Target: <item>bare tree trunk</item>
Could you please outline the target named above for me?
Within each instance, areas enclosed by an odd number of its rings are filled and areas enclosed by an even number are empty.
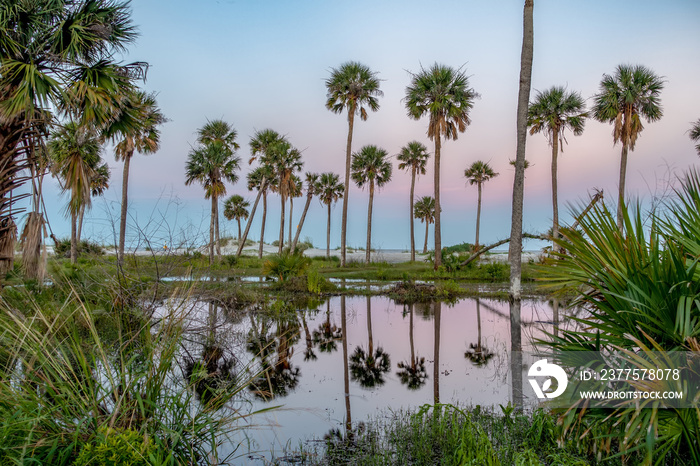
[[[117,256],[118,265],[123,267],[124,260],[125,238],[128,203],[128,188],[131,153],[127,153],[124,160],[122,187],[122,197],[120,217],[119,238],[119,242]]]
[[[290,247],[292,244],[292,236],[293,214],[293,196],[290,195],[289,199],[290,203],[289,215],[288,236],[287,243]]]
[[[341,229],[341,265],[343,268],[346,264],[346,248],[347,226],[347,217],[349,196],[350,184],[351,158],[351,153],[353,130],[354,123],[355,105],[353,104],[348,109],[348,122],[349,126],[346,151],[346,156],[345,187],[343,199],[342,224]]]
[[[285,196],[281,195],[281,211],[280,230],[279,237],[278,254],[282,255],[284,240],[284,233],[285,213],[286,201]]]
[[[304,224],[306,215],[307,213],[313,196],[308,194],[307,199],[300,221],[291,247],[291,251],[294,252],[300,236],[300,234]]]
[[[266,219],[267,201],[267,192],[265,189],[263,192],[263,212],[261,229],[259,249],[259,258],[261,259],[263,255],[263,251],[264,237]]]
[[[441,216],[440,193],[440,155],[441,143],[439,131],[435,136],[435,161],[434,186],[435,208],[435,217],[434,238],[435,243],[434,268],[436,271],[442,262],[441,247]]]
[[[558,195],[557,172],[559,145],[559,132],[557,128],[554,128],[552,135],[552,158],[551,167],[552,189],[553,217],[552,238],[556,240],[559,236],[558,203]],[[556,253],[560,249],[553,240],[552,245],[552,251]]]
[[[516,132],[517,138],[515,174],[513,193],[511,235],[509,247],[510,277],[510,289],[509,293],[510,303],[511,357],[511,372],[514,404],[518,410],[522,410],[522,380],[521,309],[521,295],[522,227],[526,138],[527,134],[527,116],[530,92],[534,43],[533,18],[534,0],[525,0],[523,14],[523,40],[521,56],[521,66],[518,98]]]
[[[374,180],[370,179],[369,197],[368,212],[367,240],[366,249],[366,264],[370,264],[371,250],[371,234],[372,212],[373,205],[374,187]]]
[[[237,218],[238,234],[238,241],[240,244],[241,238],[241,225],[240,218]]]
[[[219,215],[218,196],[214,204],[214,212],[215,212],[214,216],[215,236],[215,240],[217,260],[220,261],[221,257],[220,239],[219,228]]]
[[[241,254],[254,217],[262,192],[266,187],[266,181],[263,177],[261,184],[261,188],[258,193],[249,217],[242,239],[239,239],[239,244],[238,249],[236,254],[238,258]]]
[[[412,169],[412,178],[410,194],[410,213],[409,217],[410,221],[410,230],[411,252],[411,261],[415,261],[415,247],[414,224],[414,190],[415,184],[416,170],[415,165]]]
[[[620,169],[618,202],[617,215],[617,225],[619,230],[623,232],[623,211],[625,200],[625,193],[626,171],[628,156],[628,148],[627,143],[623,141],[622,147]]]
[[[211,207],[210,230],[209,255],[209,263],[210,265],[214,263],[215,239],[215,226],[216,204],[216,197],[212,195],[211,200]]]
[[[77,212],[71,212],[71,250],[70,255],[72,265],[77,263]]]
[[[476,222],[475,246],[475,250],[479,248],[479,240],[480,222],[480,218],[482,199],[482,182],[477,183],[478,191],[477,215]]]
[[[331,223],[331,205],[329,201],[328,206],[328,210],[327,231],[327,243],[326,258],[329,259],[330,257],[330,245]]]
[[[427,254],[428,235],[429,233],[429,223],[426,218],[425,224],[426,223],[425,239],[424,241],[423,254]]]

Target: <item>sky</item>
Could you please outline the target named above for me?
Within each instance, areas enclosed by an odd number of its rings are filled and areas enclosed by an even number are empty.
[[[351,60],[367,64],[381,79],[380,109],[354,125],[353,152],[370,143],[386,149],[393,157],[411,139],[423,142],[432,154],[434,143],[427,138],[427,118],[416,121],[407,116],[403,99],[413,73],[436,62],[464,70],[479,96],[470,115],[473,123],[454,141],[442,142],[442,246],[474,241],[477,189],[464,179],[464,170],[476,160],[487,161],[500,175],[484,185],[480,240],[484,245],[509,236],[514,169],[507,162],[515,157],[515,124],[522,38],[522,1],[333,1],[133,0],[130,7],[140,35],[122,61],[146,61],[151,65],[143,89],[157,93],[157,100],[169,122],[162,126],[161,149],[154,155],[133,157],[130,170],[128,245],[143,247],[145,242],[196,245],[208,239],[210,205],[200,185],[185,186],[184,163],[195,142],[195,131],[209,120],[224,119],[237,130],[241,161],[240,182],[227,186],[227,195],[241,194],[253,203],[255,195],[246,189],[245,176],[250,171],[248,142],[256,130],[271,128],[284,135],[303,153],[304,171],[344,173],[347,117],[327,111],[325,81],[331,69]],[[700,118],[700,1],[535,0],[532,94],[558,84],[581,93],[590,107],[603,74],[612,74],[618,64],[644,64],[666,80],[662,93],[663,119],[646,125],[628,162],[627,195],[647,201],[666,193],[670,180],[700,161],[688,134],[692,122]],[[560,222],[571,222],[569,206],[586,203],[594,189],[603,189],[608,205],[615,205],[621,146],[613,146],[612,126],[589,119],[582,136],[568,135],[559,162]],[[410,173],[399,171],[395,157],[392,181],[375,195],[372,244],[379,249],[409,249],[409,205]],[[528,136],[526,157],[532,165],[526,172],[524,231],[544,232],[551,227],[551,151],[543,134]],[[111,184],[103,198],[95,199],[85,222],[83,237],[112,245],[121,196],[122,164],[114,159],[112,148],[106,146],[103,155],[111,167]],[[353,185],[349,199],[348,246],[365,245],[368,193]],[[53,179],[47,183],[47,209],[51,227],[58,237],[69,237],[70,227],[65,215],[66,197]],[[327,209],[314,199],[300,238],[310,237],[316,247],[325,247]],[[279,197],[271,195],[265,238],[270,243],[279,233]],[[416,197],[433,194],[433,159],[426,174],[417,180]],[[340,246],[341,200],[332,210],[331,249]],[[238,228],[221,216],[223,233],[236,237]],[[260,237],[260,214],[256,214],[249,238],[256,240]],[[425,226],[416,220],[416,245],[422,248]],[[294,202],[294,227],[298,223],[305,197]],[[524,249],[540,247],[531,241]]]

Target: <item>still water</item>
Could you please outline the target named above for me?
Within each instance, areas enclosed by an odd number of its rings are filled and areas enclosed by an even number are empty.
[[[274,406],[283,408],[253,416],[246,421],[249,426],[234,443],[243,442],[236,454],[247,454],[239,460],[255,462],[255,458],[282,456],[337,429],[343,431],[380,414],[437,402],[497,407],[513,399],[508,361],[510,345],[509,306],[507,302],[488,299],[463,299],[453,303],[402,304],[381,296],[338,296],[304,309],[295,309],[292,303],[274,303],[270,312],[233,312],[212,303],[196,303],[185,340],[184,353],[192,361],[209,350],[207,370],[220,376],[242,379],[254,377],[253,385],[242,393],[235,409],[256,410]],[[533,340],[554,331],[558,315],[547,301],[528,300],[522,306],[522,349],[527,350]],[[228,445],[220,453],[230,452],[234,445]],[[558,326],[569,325],[563,318]]]

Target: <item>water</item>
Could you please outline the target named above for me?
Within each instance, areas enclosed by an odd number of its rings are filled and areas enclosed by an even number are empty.
[[[269,376],[258,379],[257,390],[247,390],[239,407],[255,410],[281,404],[284,408],[251,418],[254,426],[245,430],[245,448],[270,458],[270,451],[278,457],[335,429],[353,428],[384,410],[398,410],[435,402],[491,406],[508,403],[513,398],[508,362],[510,343],[509,308],[507,302],[485,299],[462,299],[453,304],[439,303],[409,305],[397,303],[386,297],[343,297],[333,297],[310,310],[297,310],[289,303],[274,305],[276,313],[231,312],[210,304],[198,303],[190,324],[189,333],[198,337],[188,338],[185,347],[188,354],[199,354],[207,341],[221,348],[219,368],[228,361],[232,373],[241,375],[267,367]],[[523,301],[523,349],[527,349],[531,341],[553,331],[553,312],[547,301]],[[374,358],[367,358],[370,348]]]

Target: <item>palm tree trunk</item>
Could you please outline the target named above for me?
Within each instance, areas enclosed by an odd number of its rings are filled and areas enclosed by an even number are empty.
[[[71,213],[71,250],[70,255],[72,264],[77,264],[77,212],[73,211]]]
[[[213,264],[214,260],[215,238],[215,226],[216,204],[216,196],[212,195],[211,198],[211,207],[210,230],[209,255],[209,265]]]
[[[120,217],[119,236],[119,243],[117,256],[118,264],[119,266],[123,266],[124,260],[125,238],[128,202],[128,185],[131,153],[127,153],[124,158],[124,162],[122,186],[122,197]]]
[[[266,219],[267,201],[267,191],[263,189],[263,212],[261,229],[259,249],[259,258],[261,259],[263,255],[263,251],[264,237]]]
[[[435,216],[434,239],[435,243],[434,268],[436,271],[442,262],[441,243],[441,220],[440,187],[440,152],[441,146],[440,133],[439,131],[434,135],[435,141],[434,189],[435,205]]]
[[[552,188],[553,218],[552,237],[555,241],[559,236],[558,205],[557,167],[558,163],[559,141],[558,128],[554,127],[552,135],[552,157],[551,168]],[[552,251],[556,252],[560,250],[553,240],[552,247]]]
[[[479,250],[479,243],[480,221],[480,217],[482,201],[482,182],[477,182],[478,192],[477,214],[476,223],[475,246],[475,250]]]
[[[331,223],[331,205],[329,201],[328,206],[328,210],[327,231],[327,243],[326,258],[329,259],[330,257],[330,245]]]
[[[285,196],[281,195],[281,215],[280,226],[279,241],[279,245],[278,254],[282,254],[283,247],[284,241],[284,233],[285,213],[286,201]]]
[[[410,354],[411,360],[411,366],[412,370],[415,370],[416,366],[415,350],[414,343],[414,303],[410,304],[409,329]]]
[[[77,242],[80,243],[82,230],[84,216],[85,214],[85,204],[84,204],[82,205],[81,205],[79,214],[78,219],[77,238]]]
[[[238,240],[240,244],[241,238],[241,225],[240,218],[237,218],[238,234]]]
[[[374,190],[374,180],[370,179],[369,199],[368,210],[368,220],[367,233],[366,256],[366,264],[370,264],[371,250],[371,233],[372,213]]]
[[[238,258],[241,254],[251,226],[253,221],[257,206],[263,190],[266,186],[266,181],[263,177],[261,184],[261,188],[258,193],[249,217],[242,239],[239,239],[239,244],[238,249],[236,254]]]
[[[215,240],[217,260],[220,261],[221,257],[220,238],[219,229],[218,200],[218,196],[213,208],[215,212],[214,216],[215,236]]]
[[[622,233],[623,229],[623,211],[625,199],[625,193],[626,171],[628,156],[628,148],[627,144],[624,140],[622,146],[620,169],[619,186],[617,217],[617,227]]]
[[[292,242],[292,236],[293,212],[293,196],[290,196],[289,200],[290,202],[289,216],[288,235],[287,243],[290,247],[291,246]]]
[[[368,341],[368,356],[372,358],[374,357],[374,352],[373,337],[372,329],[371,308],[371,296],[366,296],[367,316]]]
[[[303,227],[306,215],[308,210],[313,196],[308,194],[306,203],[295,235],[291,248],[292,252],[294,252],[300,236],[301,231]]]
[[[427,254],[428,235],[429,233],[429,223],[426,218],[425,224],[426,223],[425,239],[424,241],[423,254]]]
[[[346,247],[347,225],[347,218],[350,183],[351,159],[351,153],[353,130],[354,123],[355,105],[353,103],[348,109],[348,122],[349,126],[346,150],[346,159],[345,182],[344,189],[342,218],[341,235],[341,267],[346,266]]]
[[[478,331],[477,340],[477,350],[480,351],[482,347],[481,342],[482,329],[480,315],[480,302],[479,298],[476,298],[476,302],[477,324],[477,333]]]
[[[440,399],[439,385],[440,365],[439,359],[440,351],[441,304],[439,301],[432,304],[434,308],[434,372],[433,376],[434,382],[434,404],[440,404]]]
[[[410,194],[410,213],[409,217],[410,221],[410,230],[411,252],[411,261],[415,261],[415,248],[414,225],[414,211],[413,213],[414,205],[414,191],[415,183],[416,169],[414,165],[412,168],[412,180]]]
[[[349,384],[348,355],[347,329],[346,306],[346,297],[342,294],[340,298],[341,318],[342,340],[344,380],[344,394],[346,410],[346,430],[349,434],[352,430],[351,409],[350,405]]]

